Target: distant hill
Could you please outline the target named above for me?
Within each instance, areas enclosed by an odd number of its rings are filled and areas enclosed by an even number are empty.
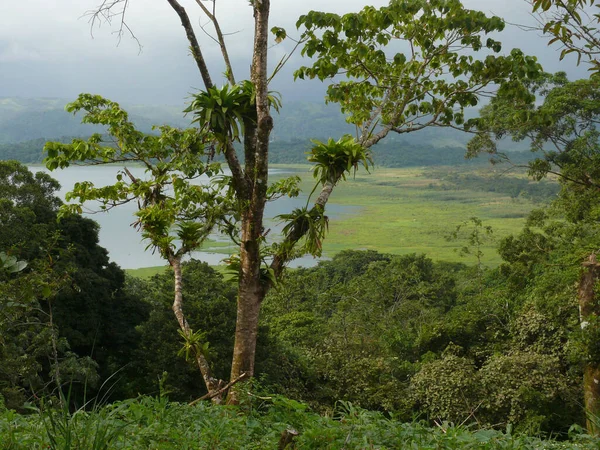
[[[104,130],[100,127],[81,124],[81,117],[68,113],[63,109],[70,100],[38,98],[33,99],[21,98],[5,98],[0,98],[0,143],[16,143],[43,138],[50,139],[55,139],[61,136],[85,136]],[[148,133],[151,129],[152,125],[165,123],[181,127],[189,126],[190,118],[185,118],[181,108],[166,106],[127,106],[126,109],[129,113],[132,121],[142,130]]]
[[[389,140],[372,147],[372,155],[375,164],[384,167],[447,166],[474,165],[489,164],[485,155],[472,160],[465,160],[465,146],[441,147],[429,146],[425,143],[420,145],[400,140]],[[270,146],[270,162],[276,164],[301,164],[307,162],[307,153],[312,145],[309,139],[297,139],[290,141],[273,141]],[[11,144],[0,144],[0,160],[15,159],[27,164],[40,164],[45,156],[42,150],[47,139],[41,138],[33,140]],[[533,155],[529,152],[507,152],[514,163],[522,164],[531,159]],[[72,137],[61,137],[53,140],[65,142],[70,142]]]
[[[67,136],[88,136],[95,132],[104,132],[103,128],[79,123],[81,118],[68,113],[63,109],[68,100],[47,98],[6,98],[0,98],[0,159],[16,159],[28,163],[42,162],[41,150],[46,140],[71,140]],[[306,161],[305,153],[310,147],[310,138],[323,140],[332,137],[336,138],[348,133],[355,134],[355,128],[346,122],[336,105],[305,102],[289,102],[284,104],[280,114],[274,117],[275,127],[272,137],[271,160],[275,163],[297,163]],[[452,165],[465,163],[463,156],[470,135],[450,128],[427,128],[422,131],[400,135],[391,134],[374,149],[376,163],[390,167],[399,167],[415,165],[446,164]],[[183,106],[134,106],[123,105],[138,128],[145,132],[150,132],[152,125],[165,124],[181,127],[190,126],[191,116],[186,117],[182,112]],[[500,145],[503,150],[524,150],[526,145],[507,140]]]

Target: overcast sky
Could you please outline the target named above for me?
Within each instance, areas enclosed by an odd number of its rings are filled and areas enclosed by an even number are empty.
[[[0,0],[0,97],[56,97],[73,99],[81,92],[97,93],[117,101],[130,104],[182,104],[188,93],[202,86],[197,69],[188,53],[188,44],[177,16],[165,0],[129,0],[127,22],[143,46],[141,53],[136,42],[125,34],[118,45],[117,35],[118,20],[93,29],[91,34],[88,12],[98,6],[101,0]],[[217,0],[218,12],[224,32],[234,33],[227,37],[238,80],[247,77],[252,28],[252,12],[247,0]],[[297,17],[312,8],[340,13],[356,11],[368,3],[377,7],[388,3],[383,0],[272,0],[271,24],[285,27],[291,35]],[[503,44],[503,52],[508,53],[513,46],[537,56],[548,71],[566,70],[572,78],[585,76],[585,68],[575,69],[573,58],[560,66],[556,49],[548,48],[543,37],[509,26],[499,37]],[[530,7],[525,0],[463,0],[467,7],[498,15],[510,22],[531,24]],[[291,82],[291,69],[301,63],[296,57],[274,85],[288,99],[316,98],[319,89],[316,84]],[[217,62],[218,48],[198,27],[198,37],[209,61]],[[194,24],[203,23],[195,0],[181,0]],[[272,63],[285,52],[285,47],[277,46],[270,57]],[[217,77],[222,68],[213,69],[213,79]]]

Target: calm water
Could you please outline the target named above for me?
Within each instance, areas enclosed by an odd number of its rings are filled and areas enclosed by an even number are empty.
[[[142,241],[140,235],[131,225],[137,219],[134,215],[137,208],[136,201],[123,205],[106,212],[91,212],[98,209],[96,203],[89,201],[86,205],[90,212],[84,215],[100,223],[99,243],[108,250],[110,258],[125,269],[164,265],[167,264],[158,254],[146,249],[147,243]],[[67,169],[50,172],[43,168],[32,168],[33,171],[45,171],[60,182],[61,188],[59,195],[63,200],[66,193],[71,190],[76,182],[83,181],[91,181],[98,187],[114,183],[116,173],[120,168],[112,166],[99,166],[95,167],[71,167]],[[269,203],[267,207],[265,228],[272,228],[272,233],[281,229],[281,225],[271,220],[274,217],[306,204],[306,195],[295,199],[282,199]],[[330,204],[327,208],[327,213],[330,218],[338,218],[345,215],[354,214],[358,211],[358,207]],[[208,251],[194,252],[195,258],[213,265],[219,264],[227,255]],[[294,261],[291,266],[296,267],[301,266],[308,267],[316,264],[318,260],[308,256]],[[139,167],[129,169],[136,177],[144,178],[144,169]],[[270,174],[286,173],[280,170],[272,170]],[[230,253],[237,253],[236,249],[232,244]],[[214,239],[223,240],[218,236],[210,236]]]

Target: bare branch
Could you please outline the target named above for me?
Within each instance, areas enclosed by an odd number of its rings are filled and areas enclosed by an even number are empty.
[[[115,32],[117,35],[117,45],[119,45],[124,34],[127,32],[133,40],[135,40],[141,53],[142,49],[142,46],[139,40],[132,30],[128,25],[126,21],[126,14],[129,3],[129,0],[104,0],[96,9],[87,11],[83,16],[88,16],[90,25],[90,33],[93,39],[93,29],[96,24],[100,27],[101,23],[105,22],[110,25],[115,17],[117,17],[119,21],[119,29]],[[122,9],[115,11],[112,10],[119,8],[117,7],[122,4]]]
[[[213,11],[208,10],[201,0],[196,0],[196,2],[200,7],[213,24],[214,27],[217,34],[217,38],[226,67],[226,75],[231,85],[235,85],[235,80],[226,45],[224,40],[224,36],[222,32],[218,21],[216,15],[216,1],[212,0],[213,4]]]
[[[271,81],[276,75],[285,65],[289,60],[293,54],[294,54],[298,47],[306,41],[306,39],[302,40],[295,41],[296,43],[292,50],[287,54],[283,56],[269,77],[267,81],[268,85]]]

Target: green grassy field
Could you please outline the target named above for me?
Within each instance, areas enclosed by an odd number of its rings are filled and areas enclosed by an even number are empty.
[[[170,266],[151,266],[153,267],[148,267],[136,269],[125,269],[127,274],[138,278],[147,279],[157,274],[161,274],[168,270]],[[211,266],[216,270],[224,275],[225,279],[226,279],[230,276],[224,272],[226,268],[223,264],[218,266]]]
[[[467,243],[465,238],[450,242],[446,238],[458,225],[472,217],[477,217],[493,229],[493,238],[482,247],[484,264],[494,266],[500,263],[500,258],[495,249],[497,241],[507,235],[519,232],[529,211],[538,205],[524,198],[512,198],[508,195],[475,189],[444,186],[440,179],[440,174],[460,169],[437,167],[431,168],[391,169],[375,168],[369,173],[362,171],[337,186],[330,200],[331,204],[354,206],[353,212],[329,221],[329,233],[324,244],[324,255],[330,257],[341,250],[350,249],[370,249],[393,254],[424,253],[435,260],[460,261],[470,264],[475,263],[474,257],[462,257],[457,251]],[[303,192],[310,192],[315,184],[307,166],[297,165],[290,166],[276,165],[273,168],[293,171],[302,177]],[[165,267],[151,267],[127,271],[131,274],[145,278],[162,271]],[[208,251],[230,253],[229,243],[212,241],[204,247]],[[494,176],[494,168],[466,168],[460,172],[486,177]],[[523,177],[523,173],[511,173],[508,177]],[[281,173],[274,178],[290,175]]]
[[[527,213],[536,206],[530,201],[520,198],[514,199],[507,195],[466,189],[441,190],[439,179],[427,178],[427,169],[376,169],[370,174],[357,174],[356,178],[338,185],[331,198],[331,203],[360,206],[360,210],[357,214],[330,222],[329,232],[324,247],[325,254],[331,255],[344,249],[369,249],[395,254],[424,253],[436,260],[474,262],[460,256],[456,250],[466,244],[465,239],[449,242],[446,238],[458,225],[472,217],[477,217],[482,220],[484,225],[492,227],[495,241],[507,235],[519,232],[523,225]],[[489,242],[482,249],[484,253],[483,261],[489,265],[496,265],[501,261],[495,249],[495,242]]]
[[[138,278],[146,279],[152,277],[153,275],[162,273],[168,269],[168,266],[155,266],[151,267],[147,267],[135,269],[125,269],[127,274]]]

